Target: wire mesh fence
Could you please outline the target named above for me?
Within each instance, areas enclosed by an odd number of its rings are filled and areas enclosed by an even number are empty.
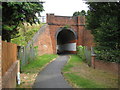
[[[38,36],[43,32],[44,32],[45,28],[46,28],[47,24],[46,24],[42,26],[39,31],[35,34],[31,40],[31,42],[30,40],[26,46],[20,46],[18,50],[18,58],[20,61],[21,66],[26,66],[24,65],[28,64],[35,59],[35,57],[38,55],[37,51],[38,53],[37,48],[37,46],[35,46],[32,44],[36,41]]]
[[[86,60],[89,66],[91,65],[91,50],[88,49],[88,47],[85,47],[84,52],[85,50],[85,54]]]
[[[91,54],[95,53],[94,52],[94,51],[93,47],[90,48],[86,46],[78,46],[77,49],[78,53],[77,51],[78,56],[80,56],[81,57],[83,61],[87,62],[87,63],[90,67],[91,63]]]
[[[19,59],[21,63],[20,62],[21,66],[25,66],[25,65],[30,63],[31,61],[35,59],[36,53],[36,51],[34,47],[32,46],[28,46],[30,47],[26,46],[26,47],[20,47],[19,51],[18,52],[18,59]]]

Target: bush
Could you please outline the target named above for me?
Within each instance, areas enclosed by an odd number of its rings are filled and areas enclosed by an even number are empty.
[[[99,60],[102,60],[112,62],[120,63],[120,51],[118,50],[100,50],[102,51],[97,51],[97,57],[95,57]]]
[[[84,47],[80,45],[80,46],[77,47],[77,55],[81,57],[84,62],[86,60],[85,55],[85,49],[84,51],[85,47]]]

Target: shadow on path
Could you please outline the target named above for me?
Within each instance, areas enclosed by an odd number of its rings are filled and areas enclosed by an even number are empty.
[[[65,64],[66,64],[68,59],[69,59],[69,57],[65,55],[61,55],[63,56],[60,56],[54,61],[48,65],[39,73],[33,86],[33,88],[72,88],[64,79],[63,75],[61,74],[61,70]]]

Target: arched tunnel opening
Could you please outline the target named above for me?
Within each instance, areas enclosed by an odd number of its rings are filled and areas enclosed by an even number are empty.
[[[75,32],[71,30],[67,29],[64,29],[60,31],[57,36],[57,54],[75,54],[76,52],[76,38],[77,40]]]

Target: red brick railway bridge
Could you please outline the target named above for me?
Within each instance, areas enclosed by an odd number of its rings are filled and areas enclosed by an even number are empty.
[[[93,44],[93,37],[91,33],[90,34],[90,30],[86,30],[85,27],[85,17],[83,16],[74,17],[62,16],[57,16],[53,14],[47,14],[47,24],[39,30],[37,38],[35,40],[34,45],[37,46],[38,46],[39,55],[47,53],[76,53],[76,46],[80,45],[85,46],[91,47]]]

